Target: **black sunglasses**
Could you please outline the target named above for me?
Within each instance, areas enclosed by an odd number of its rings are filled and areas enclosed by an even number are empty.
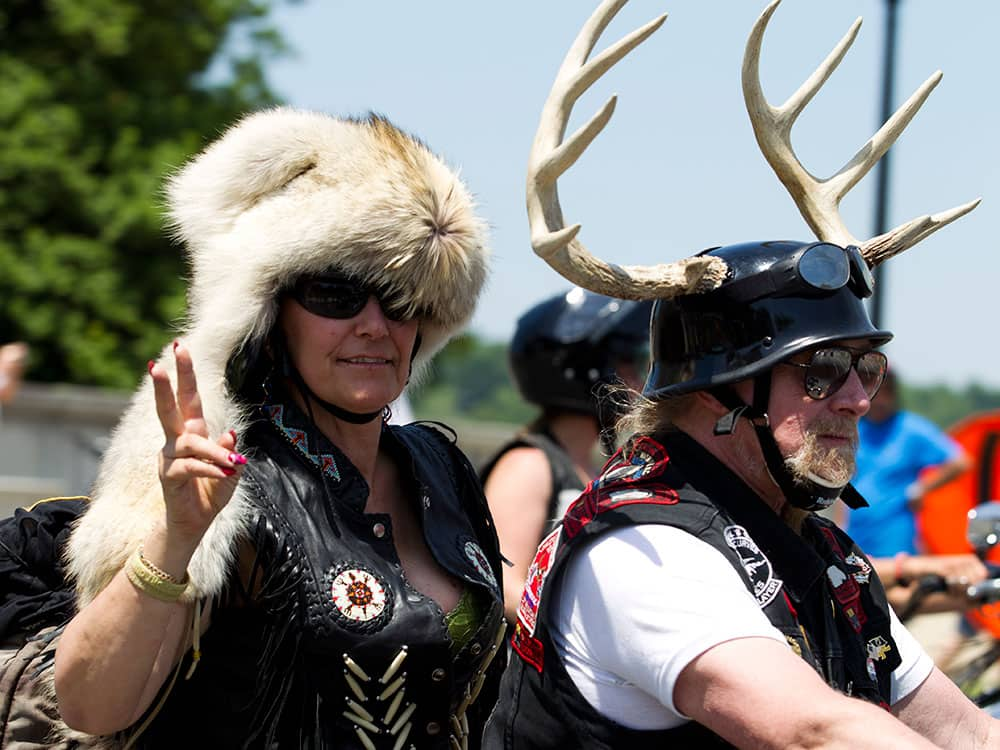
[[[887,358],[884,353],[877,351],[869,351],[857,354],[844,347],[832,347],[816,350],[811,356],[808,362],[802,363],[787,361],[781,364],[804,368],[804,388],[807,395],[814,400],[824,400],[838,391],[848,379],[852,367],[857,373],[861,383],[869,399],[874,398],[885,379],[887,368]]]
[[[407,306],[400,297],[390,294],[383,288],[365,284],[349,277],[335,274],[325,274],[300,278],[289,292],[290,296],[309,312],[323,317],[337,319],[349,319],[359,314],[372,296],[376,298],[386,318],[399,323],[414,316],[407,314]]]

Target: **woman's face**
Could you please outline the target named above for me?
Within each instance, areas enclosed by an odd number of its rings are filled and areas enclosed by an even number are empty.
[[[418,328],[417,319],[394,321],[386,317],[377,299],[372,295],[358,314],[346,319],[328,318],[309,312],[294,299],[286,298],[281,302],[280,319],[290,359],[310,389],[320,398],[349,411],[360,413],[378,411],[400,395],[409,377],[411,357]]]

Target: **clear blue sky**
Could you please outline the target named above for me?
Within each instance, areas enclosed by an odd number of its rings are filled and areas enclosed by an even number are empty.
[[[519,312],[568,285],[531,252],[524,206],[525,162],[543,101],[562,57],[582,22],[598,3],[587,0],[509,0],[492,3],[446,0],[375,2],[308,0],[276,9],[273,19],[297,53],[272,64],[268,72],[275,88],[292,105],[346,115],[376,110],[420,137],[462,173],[492,226],[493,273],[471,328],[489,339],[508,339]],[[592,253],[621,264],[650,264],[678,259],[710,246],[761,239],[811,239],[810,231],[757,149],[742,102],[739,74],[745,39],[765,0],[631,0],[605,34],[603,47],[663,11],[670,15],[661,30],[608,73],[576,107],[571,128],[583,123],[612,92],[620,95],[617,111],[606,131],[559,183],[566,220],[584,224],[580,237]],[[897,333],[887,352],[905,380],[960,385],[973,381],[1000,387],[1000,348],[995,324],[1000,308],[1000,247],[996,228],[1000,199],[1000,100],[998,96],[1000,3],[995,0],[900,0],[895,101],[901,102],[938,68],[945,77],[892,150],[891,225],[982,197],[980,208],[887,264],[884,324]],[[806,167],[822,178],[837,170],[877,128],[886,0],[783,0],[767,30],[761,68],[765,91],[771,103],[781,104],[814,69],[859,15],[866,21],[849,55],[797,123],[792,139]],[[872,235],[875,176],[874,171],[845,198],[842,211],[849,228],[862,240]]]

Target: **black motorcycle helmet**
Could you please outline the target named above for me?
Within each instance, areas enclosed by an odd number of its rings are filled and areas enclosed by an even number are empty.
[[[650,315],[653,303],[621,300],[593,293],[577,287],[533,306],[519,318],[509,349],[509,362],[516,385],[524,399],[544,408],[557,408],[591,415],[602,421],[598,396],[601,385],[611,383],[615,378],[615,366],[617,362],[645,359],[648,351]]]
[[[711,292],[656,301],[651,322],[651,369],[643,393],[655,400],[706,389],[732,411],[716,425],[716,434],[728,434],[740,416],[752,420],[770,472],[792,504],[809,510],[828,506],[847,488],[796,484],[788,473],[768,425],[767,414],[772,367],[801,351],[850,339],[867,339],[876,347],[890,341],[893,333],[874,327],[863,302],[873,291],[873,278],[857,247],[821,242],[766,241],[715,248],[704,252],[724,259],[729,270],[726,280]],[[748,378],[754,381],[753,404],[744,404],[729,385]],[[844,497],[849,504],[857,500],[850,489]]]
[[[856,248],[844,249],[832,243],[771,241],[714,248],[705,252],[724,259],[730,271],[722,285],[711,292],[656,301],[651,328],[651,370],[643,395],[656,399],[729,384],[754,377],[799,352],[825,344],[852,339],[867,339],[880,346],[892,339],[892,332],[874,327],[863,302],[872,292],[871,274]]]

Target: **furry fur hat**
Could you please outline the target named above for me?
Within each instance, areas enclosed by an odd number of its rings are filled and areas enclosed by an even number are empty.
[[[247,414],[231,394],[226,377],[227,364],[238,351],[259,351],[276,320],[280,293],[303,275],[334,269],[387,288],[420,317],[421,346],[412,366],[417,378],[433,354],[468,322],[487,274],[486,225],[476,216],[471,195],[455,174],[419,141],[377,116],[352,121],[322,114],[278,108],[248,116],[231,128],[168,182],[168,205],[171,228],[187,249],[191,268],[188,322],[181,335],[193,357],[206,419],[213,439],[229,428],[241,429]],[[91,505],[70,540],[68,565],[84,604],[106,585],[163,512],[156,460],[164,438],[156,416],[151,380],[147,377],[133,398],[102,461]],[[246,504],[239,490],[205,535],[189,567],[192,596],[209,596],[221,590],[233,552],[233,540],[242,527]],[[171,346],[158,359],[171,374],[175,371]]]

